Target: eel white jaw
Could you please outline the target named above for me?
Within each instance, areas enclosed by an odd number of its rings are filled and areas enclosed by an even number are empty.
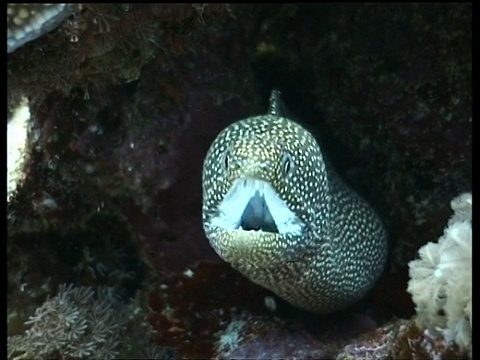
[[[301,235],[304,225],[298,217],[291,211],[286,203],[279,196],[271,185],[267,182],[252,178],[240,178],[235,181],[232,187],[219,206],[217,215],[211,219],[211,224],[226,230],[253,231],[269,232],[271,233]]]

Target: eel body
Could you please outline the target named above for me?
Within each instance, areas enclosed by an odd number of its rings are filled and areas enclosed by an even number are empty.
[[[379,218],[373,209],[363,199],[344,184],[326,163],[319,145],[310,132],[295,122],[283,116],[280,112],[279,92],[273,90],[268,114],[252,117],[235,122],[222,131],[213,142],[205,158],[203,170],[203,227],[210,244],[221,258],[254,282],[268,289],[295,306],[318,313],[326,313],[339,310],[352,304],[366,294],[380,275],[386,262],[387,248],[386,234]]]
[[[72,14],[74,6],[73,4],[19,3],[11,3],[7,5],[7,53],[11,53],[28,42],[32,41],[59,26],[66,18]]]

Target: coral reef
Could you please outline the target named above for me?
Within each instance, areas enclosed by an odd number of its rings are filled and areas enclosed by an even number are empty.
[[[467,354],[454,345],[448,344],[441,339],[432,337],[429,333],[418,328],[415,321],[402,319],[398,319],[385,324],[372,331],[363,334],[343,348],[336,357],[337,360],[372,359],[437,359],[468,359]]]
[[[335,356],[346,341],[376,327],[376,320],[382,317],[363,303],[346,313],[329,316],[321,316],[301,311],[278,298],[273,298],[270,292],[252,283],[224,263],[201,262],[183,273],[172,277],[164,278],[150,296],[150,307],[152,311],[150,322],[157,331],[156,342],[178,349],[178,354],[186,358],[282,358],[291,357],[330,358]],[[273,301],[275,306],[268,305]]]
[[[25,179],[11,194],[8,204],[8,297],[9,335],[19,334],[24,331],[24,321],[62,283],[90,286],[108,285],[122,294],[131,295],[144,286],[145,262],[151,266],[150,272],[173,271],[206,258],[216,259],[202,235],[199,204],[201,191],[198,186],[204,153],[218,131],[228,123],[253,111],[251,71],[245,61],[242,28],[228,5],[144,5],[88,4],[56,30],[43,36],[16,50],[8,58],[8,101],[11,112],[25,96],[29,102],[33,136],[28,137],[29,160],[26,166]],[[156,285],[156,276],[150,274],[151,282]]]
[[[85,286],[105,286],[113,289],[124,297],[132,297],[143,285],[145,266],[140,257],[131,233],[121,220],[105,214],[90,217],[85,223],[85,227],[77,226],[61,234],[53,230],[42,232],[9,234],[7,245],[7,259],[8,275],[7,279],[8,335],[15,335],[24,331],[23,324],[34,311],[38,307],[44,302],[47,296],[53,297],[61,283],[73,283]]]
[[[176,348],[182,357],[191,358],[212,358],[215,354],[214,349],[217,338],[215,334],[222,330],[238,314],[248,309],[249,313],[255,316],[269,314],[263,304],[263,298],[267,295],[267,291],[251,283],[246,279],[222,263],[203,262],[190,268],[183,273],[164,279],[151,294],[149,304],[152,311],[150,322],[157,331],[156,339],[158,343]],[[241,291],[242,297],[237,296]]]
[[[252,322],[247,323],[242,320],[233,320],[225,330],[218,343],[219,359],[246,359],[250,358],[259,359],[293,359],[297,358],[304,359],[320,359],[329,357],[328,347],[325,342],[320,341],[306,331],[299,330],[293,331],[285,328],[284,324]],[[252,335],[263,327],[265,328],[264,333],[260,336]],[[330,348],[335,347],[330,344]]]
[[[195,189],[196,169],[210,140],[224,124],[250,112],[252,101],[245,101],[245,95],[252,93],[250,68],[240,62],[236,51],[224,51],[231,47],[238,48],[243,40],[239,35],[242,27],[230,22],[233,15],[228,6],[220,5],[207,6],[199,17],[199,8],[190,5],[134,6],[126,8],[116,5],[97,4],[87,6],[70,21],[81,23],[78,42],[70,43],[61,30],[40,38],[27,47],[23,47],[9,56],[9,103],[13,106],[22,97],[28,97],[34,128],[40,135],[31,139],[32,157],[28,177],[23,187],[9,204],[9,213],[16,223],[8,231],[40,231],[46,228],[44,218],[50,226],[68,227],[74,217],[78,224],[97,209],[122,213],[135,206],[148,216],[159,219],[160,207],[155,199],[176,182],[179,169],[186,172],[190,189]],[[213,21],[214,27],[205,27],[201,19]],[[111,38],[111,43],[107,48],[102,38]],[[200,128],[203,134],[193,133]],[[183,141],[191,141],[186,148]],[[186,31],[187,24],[193,31]],[[205,128],[204,122],[212,124]],[[94,51],[98,47],[104,51]]]
[[[438,335],[443,334],[446,340],[456,343],[461,349],[465,349],[471,352],[472,336],[472,214],[472,193],[464,193],[451,201],[451,206],[454,212],[447,225],[443,234],[436,243],[430,242],[419,249],[419,259],[409,263],[410,273],[410,279],[407,290],[411,294],[416,307],[419,326],[427,329],[430,333]]]
[[[111,288],[99,288],[95,291],[89,287],[78,287],[61,285],[56,296],[45,301],[25,323],[28,327],[24,334],[8,337],[8,359],[44,358],[69,359],[97,358],[102,359],[110,359],[131,357],[157,359],[164,359],[165,351],[157,347],[150,345],[149,340],[152,330],[140,308],[136,309],[135,304],[127,305],[119,299]]]

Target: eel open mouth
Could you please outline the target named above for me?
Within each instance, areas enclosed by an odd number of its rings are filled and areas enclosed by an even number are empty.
[[[278,230],[265,200],[264,196],[257,190],[255,194],[249,201],[247,205],[242,214],[240,224],[240,228],[244,230],[257,230],[268,232],[278,233]]]
[[[219,206],[217,216],[211,219],[211,224],[227,230],[256,231],[283,234],[291,233],[289,234],[299,235],[302,233],[303,225],[299,218],[291,211],[285,201],[281,199],[272,186],[267,182],[261,180],[250,178],[242,178],[235,181],[232,187]]]

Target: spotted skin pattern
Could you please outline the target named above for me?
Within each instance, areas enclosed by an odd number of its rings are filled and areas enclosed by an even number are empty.
[[[361,298],[373,285],[384,268],[387,251],[387,239],[382,223],[372,208],[360,197],[345,185],[325,163],[320,147],[312,135],[305,128],[280,114],[278,103],[279,93],[273,92],[269,114],[245,119],[232,124],[223,130],[213,142],[205,158],[203,172],[203,227],[211,245],[219,256],[255,283],[269,289],[285,300],[300,308],[319,313],[328,313],[347,307]],[[304,226],[300,234],[226,229],[212,223],[212,218],[219,215],[219,206],[238,178],[258,179],[269,183],[278,195]]]
[[[9,3],[7,6],[7,52],[11,53],[28,42],[32,41],[59,26],[67,17],[71,15],[74,7],[74,4],[20,3]]]

